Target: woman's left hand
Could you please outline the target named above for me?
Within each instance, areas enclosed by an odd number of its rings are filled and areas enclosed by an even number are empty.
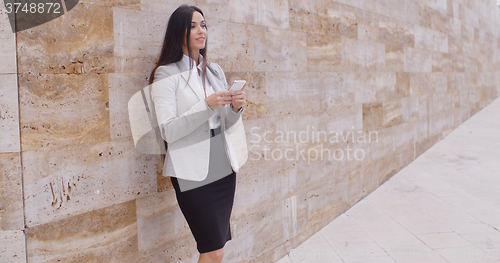
[[[241,90],[233,92],[232,99],[232,107],[235,111],[239,111],[244,104],[246,100],[246,96],[244,91],[243,91],[246,85],[246,83]]]

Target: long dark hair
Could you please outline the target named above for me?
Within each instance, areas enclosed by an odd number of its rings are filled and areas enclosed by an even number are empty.
[[[184,35],[185,33],[185,39],[189,56],[191,58],[190,36],[192,16],[195,11],[200,13],[204,17],[203,12],[199,8],[195,6],[181,5],[173,12],[169,19],[162,48],[160,54],[160,56],[154,68],[151,73],[149,80],[150,86],[154,81],[154,76],[156,69],[160,66],[180,61],[183,56],[183,52],[182,48]],[[202,76],[203,86],[206,95],[205,87],[206,65],[207,55],[206,57],[207,49],[208,35],[205,41],[205,48],[199,50],[199,52],[202,56]],[[188,66],[192,69],[193,63],[191,59]]]

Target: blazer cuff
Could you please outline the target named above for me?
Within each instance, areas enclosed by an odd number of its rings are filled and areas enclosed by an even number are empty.
[[[208,104],[207,104],[205,100],[204,99],[205,103],[205,104],[208,110],[209,110],[213,113],[215,113],[215,110],[211,109]]]
[[[242,113],[244,109],[244,105],[241,107],[239,111],[235,112],[233,109],[232,105],[231,103],[230,108],[231,112],[234,113],[239,114],[237,113]]]

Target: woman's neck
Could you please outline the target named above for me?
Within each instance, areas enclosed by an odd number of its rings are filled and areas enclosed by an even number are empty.
[[[194,52],[194,54],[192,54],[191,58],[195,61],[196,65],[197,66],[198,66],[200,62],[199,61],[199,54],[198,52]],[[186,51],[184,51],[183,54],[189,57],[188,52]]]

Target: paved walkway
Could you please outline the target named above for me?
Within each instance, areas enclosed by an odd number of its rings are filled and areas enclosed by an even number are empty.
[[[461,125],[374,191],[277,262],[281,263],[392,262],[426,262],[477,263],[500,262],[500,98],[498,98]]]

